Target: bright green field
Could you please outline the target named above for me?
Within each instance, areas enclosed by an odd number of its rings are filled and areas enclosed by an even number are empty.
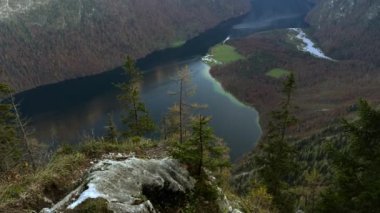
[[[218,61],[224,63],[222,64],[226,64],[239,60],[244,59],[244,56],[240,55],[236,50],[235,48],[229,45],[222,44],[218,44],[220,45],[217,45],[211,49],[211,54],[212,54],[214,59]]]
[[[277,79],[285,77],[289,75],[291,73],[287,70],[279,68],[274,68],[276,69],[273,69],[267,72],[266,75],[274,78],[278,78]]]

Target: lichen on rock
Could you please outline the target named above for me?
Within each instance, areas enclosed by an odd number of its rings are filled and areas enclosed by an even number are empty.
[[[95,199],[100,198],[105,199],[108,203],[108,209],[113,212],[134,212],[138,213],[149,212],[156,212],[157,199],[163,202],[168,202],[163,204],[170,206],[170,202],[179,202],[180,197],[185,198],[186,193],[193,189],[195,181],[181,165],[175,160],[170,158],[158,159],[141,159],[133,157],[122,161],[110,160],[101,160],[90,169],[85,182],[72,193],[60,202],[51,208],[42,210],[43,213],[52,212],[58,212],[67,209],[75,209],[88,199]],[[163,196],[171,196],[169,197],[161,197]]]

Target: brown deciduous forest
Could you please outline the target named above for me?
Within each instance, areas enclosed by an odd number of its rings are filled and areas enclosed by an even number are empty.
[[[380,66],[380,49],[378,48],[380,45],[380,40],[377,39],[380,32],[380,18],[377,11],[380,6],[379,1],[358,1],[354,7],[349,1],[340,0],[331,5],[328,1],[320,1],[314,9],[308,15],[307,20],[314,30],[311,33],[325,51],[333,57],[339,59],[353,59],[353,58],[374,63]]]
[[[0,79],[7,79],[7,83],[19,91],[32,88],[40,85],[103,72],[121,66],[126,55],[130,55],[136,58],[140,58],[155,50],[170,47],[174,43],[187,40],[227,19],[246,13],[250,7],[248,0],[238,0],[231,4],[232,0],[210,1],[190,0],[182,1],[160,0],[101,1],[97,3],[88,0],[84,1],[52,1],[26,12],[24,15],[15,13],[8,18],[0,18],[0,69],[5,70]]]
[[[379,100],[380,96],[378,92],[380,88],[380,68],[373,64],[357,60],[351,60],[333,61],[316,58],[307,53],[299,51],[291,41],[289,41],[286,31],[279,30],[279,31],[268,32],[255,35],[251,37],[231,42],[237,49],[242,54],[248,58],[225,66],[217,66],[212,69],[212,75],[222,82],[224,88],[231,92],[240,99],[252,104],[260,113],[261,123],[265,126],[268,120],[267,115],[272,110],[272,107],[278,105],[281,85],[281,80],[270,77],[265,74],[270,70],[276,68],[286,69],[294,73],[296,77],[297,87],[295,98],[296,105],[300,108],[297,111],[297,116],[300,120],[300,125],[296,128],[297,132],[304,134],[317,129],[335,121],[339,117],[348,114],[357,100],[357,97],[361,97],[371,100]]]

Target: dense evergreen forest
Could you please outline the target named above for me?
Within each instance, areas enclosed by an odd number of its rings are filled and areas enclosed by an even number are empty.
[[[307,212],[379,212],[380,184],[378,177],[380,170],[380,111],[373,108],[364,99],[358,102],[354,117],[345,119],[309,138],[297,141],[288,130],[298,123],[295,113],[297,109],[293,100],[294,94],[297,90],[297,83],[293,74],[288,75],[283,81],[282,97],[278,109],[270,113],[266,134],[244,163],[232,168],[228,156],[228,149],[220,138],[214,135],[209,125],[210,118],[201,114],[203,106],[198,103],[189,103],[189,98],[195,91],[189,78],[188,68],[181,69],[174,80],[178,82],[178,90],[172,94],[177,98],[177,102],[168,111],[161,124],[154,124],[140,96],[141,75],[133,60],[128,57],[124,67],[129,81],[116,86],[121,89],[119,99],[124,105],[123,126],[115,126],[114,117],[110,114],[104,137],[98,138],[88,138],[76,147],[64,145],[48,156],[41,153],[49,153],[47,149],[34,140],[27,122],[19,113],[11,89],[7,86],[1,83],[0,126],[0,211],[4,212],[38,210],[58,201],[77,185],[85,169],[89,167],[91,161],[107,153],[116,152],[124,153],[135,152],[140,157],[145,158],[170,156],[178,160],[196,180],[195,188],[185,196],[171,199],[155,199],[149,194],[156,208],[162,212],[221,212],[216,201],[220,189],[243,212],[293,212],[300,210]],[[78,211],[99,212],[107,205],[104,201],[95,200],[78,207]],[[162,137],[158,140],[149,139],[149,134],[157,131]],[[231,172],[235,174],[249,173],[249,175],[231,176]]]

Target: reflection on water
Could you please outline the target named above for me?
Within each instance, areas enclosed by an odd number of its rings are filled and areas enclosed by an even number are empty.
[[[144,75],[144,83],[142,87],[142,98],[156,122],[158,123],[169,107],[176,101],[175,97],[168,95],[168,91],[172,91],[176,89],[177,84],[172,79],[179,67],[188,65],[191,71],[192,80],[198,90],[189,101],[203,104],[207,104],[209,107],[198,112],[203,114],[212,116],[211,124],[216,134],[227,142],[231,148],[231,157],[234,159],[251,149],[260,136],[261,130],[258,124],[258,117],[257,113],[253,108],[246,106],[224,91],[218,82],[213,79],[209,73],[209,66],[203,63],[198,57],[194,59],[171,65],[157,67]],[[121,107],[116,98],[118,90],[111,88],[108,92],[94,98],[90,101],[84,102],[76,107],[61,111],[56,111],[47,115],[45,114],[34,118],[33,123],[39,138],[46,140],[59,139],[61,144],[62,141],[76,143],[79,137],[86,135],[102,136],[104,133],[105,115],[112,112],[116,119],[116,121],[120,126]]]
[[[272,28],[281,29],[294,27],[299,28],[303,28],[308,26],[304,21],[303,19],[304,15],[296,14],[295,15],[291,15],[279,16],[276,17],[259,20],[252,22],[244,22],[240,24],[235,26],[232,30],[231,35],[233,39],[244,37],[252,34],[256,32],[264,31],[274,29]]]
[[[307,23],[305,23],[304,18],[313,5],[311,2],[304,0],[252,0],[252,11],[248,14],[246,18],[232,28],[231,33],[231,38],[239,38],[244,37],[256,32],[264,31],[274,29],[292,28],[294,27],[299,28],[308,27]]]
[[[171,90],[175,90],[176,83],[170,79],[180,66],[188,65],[191,70],[193,81],[197,88],[197,92],[190,100],[194,102],[209,105],[201,113],[212,116],[211,125],[218,136],[224,139],[230,148],[232,159],[236,159],[251,149],[258,140],[261,134],[261,130],[258,124],[258,114],[254,109],[243,104],[230,94],[223,90],[220,84],[209,75],[209,67],[201,61],[199,55],[204,55],[211,46],[223,41],[227,37],[232,39],[246,36],[256,32],[272,29],[305,26],[304,17],[308,9],[307,1],[301,0],[253,0],[253,10],[243,21],[239,18],[225,22],[213,29],[208,31],[189,41],[181,47],[156,52],[145,58],[138,61],[138,65],[145,70],[150,70],[144,74],[144,84],[142,88],[142,97],[155,120],[158,123],[169,107],[175,102],[174,97],[167,94]],[[36,136],[41,141],[58,144],[63,143],[78,143],[83,135],[102,136],[108,113],[113,113],[117,123],[120,127],[121,107],[116,98],[118,91],[111,83],[120,83],[123,79],[121,68],[98,75],[63,82],[34,89],[18,95],[17,100],[21,102],[21,112],[32,120],[32,124],[36,131]],[[231,26],[238,21],[236,27]],[[192,57],[192,60],[184,60]]]

